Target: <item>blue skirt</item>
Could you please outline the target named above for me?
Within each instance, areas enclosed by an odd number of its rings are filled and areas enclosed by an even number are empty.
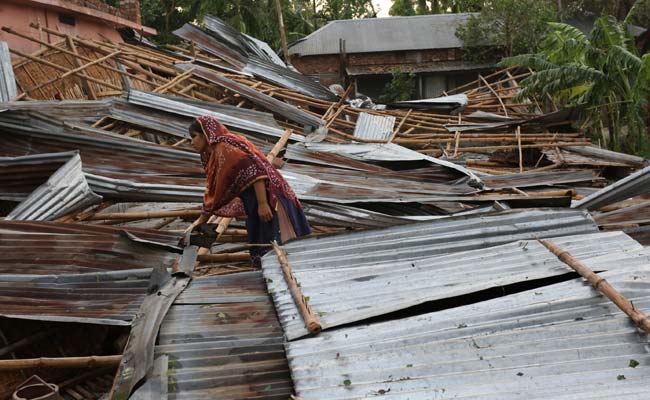
[[[273,218],[270,222],[265,222],[261,220],[258,214],[258,204],[256,195],[253,186],[251,186],[239,195],[242,200],[247,217],[246,220],[246,227],[248,234],[248,242],[252,245],[250,252],[254,267],[261,267],[261,257],[273,248],[269,244],[276,240],[280,245],[283,241],[282,238],[300,237],[310,234],[311,230],[308,222],[302,210],[283,197],[279,197],[278,210],[272,210]]]

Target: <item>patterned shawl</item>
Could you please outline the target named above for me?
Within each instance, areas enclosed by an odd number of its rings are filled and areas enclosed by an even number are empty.
[[[271,164],[260,150],[245,138],[239,135],[233,134],[215,118],[207,116],[202,116],[197,119],[201,126],[211,148],[210,152],[201,152],[201,158],[207,177],[207,185],[204,195],[203,212],[226,217],[236,217],[245,215],[243,205],[238,196],[255,182],[262,179],[268,179],[269,202],[272,209],[276,210],[279,195],[292,202],[300,209],[300,204],[295,194],[283,177]]]

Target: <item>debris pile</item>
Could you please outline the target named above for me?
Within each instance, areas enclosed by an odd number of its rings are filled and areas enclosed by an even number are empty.
[[[614,304],[580,281],[579,276],[538,239],[546,238],[602,275],[640,310],[650,307],[644,288],[650,281],[645,244],[650,244],[648,169],[644,158],[603,150],[573,126],[579,109],[543,108],[536,99],[519,99],[520,81],[534,71],[498,70],[436,98],[377,105],[356,101],[353,84],[340,97],[285,64],[266,44],[234,30],[210,15],[200,27],[189,24],[174,32],[184,43],[160,48],[141,38],[123,43],[83,39],[35,24],[33,28],[60,39],[52,44],[5,26],[3,31],[40,44],[43,49],[31,55],[0,45],[0,248],[0,289],[6,304],[0,314],[0,396],[10,396],[24,381],[53,383],[63,398],[287,398],[294,390],[304,399],[360,398],[375,395],[431,398],[431,393],[470,398],[517,398],[517,393],[545,396],[549,383],[567,398],[582,393],[576,382],[597,384],[613,394],[619,384],[630,396],[640,394],[650,361],[645,337]],[[264,257],[262,271],[252,269],[243,221],[215,217],[192,236],[188,247],[179,246],[183,231],[199,214],[206,181],[199,157],[192,151],[187,129],[193,117],[212,115],[270,155],[299,198],[314,232],[312,237],[278,246]]]

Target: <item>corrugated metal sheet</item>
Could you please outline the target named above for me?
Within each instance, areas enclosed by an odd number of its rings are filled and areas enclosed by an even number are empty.
[[[216,17],[206,16],[203,22],[211,29],[209,33],[193,25],[188,24],[173,32],[178,37],[196,43],[202,50],[226,61],[245,74],[251,74],[259,79],[279,85],[322,100],[334,101],[338,99],[334,94],[311,78],[303,75],[271,60],[265,55],[253,54],[249,53],[245,54],[241,51],[241,43],[249,41],[242,35],[226,25]]]
[[[650,223],[650,202],[647,201],[642,203],[633,205],[610,211],[601,213],[597,212],[592,213],[595,220],[600,226],[616,226],[625,225],[629,226],[633,224],[646,224]]]
[[[168,97],[162,96],[152,93],[130,90],[127,100],[129,103],[180,115],[191,117],[197,117],[207,115],[217,118],[225,125],[232,128],[256,132],[274,137],[281,137],[284,131],[276,126],[269,126],[259,123],[254,120],[239,118],[226,112],[221,112],[213,110],[209,110],[179,101],[173,100]],[[297,140],[303,139],[303,137],[298,135],[293,135],[292,139]]]
[[[168,110],[158,110],[151,108],[138,106],[127,102],[121,99],[113,99],[113,107],[110,111],[111,117],[129,115],[130,117],[128,122],[145,127],[153,128],[161,131],[165,128],[170,129],[170,124],[177,136],[188,136],[188,127],[193,117],[177,113],[176,109]],[[251,121],[257,124],[281,129],[274,118],[272,114],[245,108],[240,108],[229,105],[162,94],[155,95],[174,101],[180,102],[206,110],[228,115],[246,121]],[[250,135],[246,136],[251,140],[256,139]],[[254,143],[259,144],[260,140]]]
[[[93,226],[73,224],[57,224],[41,222],[0,221],[0,274],[8,275],[15,274],[48,275],[95,273],[113,271],[140,270],[163,264],[170,265],[177,258],[176,254],[170,253],[158,247],[152,247],[132,241],[120,232],[123,228]],[[174,238],[177,245],[179,236],[138,229],[128,229],[131,233],[144,239],[169,243]]]
[[[368,161],[425,161],[457,171],[471,178],[475,186],[482,186],[481,180],[471,171],[464,167],[454,163],[425,155],[399,145],[393,143],[381,144],[369,144],[365,143],[345,144],[311,143],[305,143],[306,147],[311,150],[323,152],[329,152],[351,156],[359,160]]]
[[[284,246],[293,265],[327,262],[350,267],[379,261],[386,262],[412,259],[433,254],[443,254],[489,247],[521,240],[532,239],[537,235],[541,237],[556,237],[598,232],[598,228],[587,212],[577,210],[555,209],[534,209],[532,210],[509,210],[499,213],[445,218],[435,221],[342,235],[304,239]],[[274,255],[268,255],[270,262],[277,262]]]
[[[632,237],[644,246],[646,247],[650,247],[650,226],[646,225],[646,226],[637,227],[633,228],[628,228],[624,229],[625,233]]]
[[[157,356],[165,354],[169,357],[168,372],[170,398],[181,399],[279,399],[286,400],[293,391],[283,346],[283,334],[270,299],[267,294],[261,272],[257,271],[229,275],[204,277],[195,279],[174,303],[164,320],[160,331],[159,342],[155,350]]]
[[[346,40],[346,50],[348,54],[358,53],[434,49],[445,49],[462,48],[462,43],[455,33],[458,28],[467,22],[471,14],[446,14],[403,17],[373,18],[333,21],[301,40],[296,42],[289,47],[289,54],[304,56],[310,55],[339,54],[339,39]]]
[[[301,399],[359,399],[377,396],[404,399],[447,399],[506,400],[642,399],[648,396],[647,382],[650,375],[650,354],[647,334],[640,333],[631,321],[610,301],[580,279],[569,281],[470,305],[387,322],[323,333],[317,337],[287,343],[287,353],[297,394]],[[623,270],[601,273],[608,281],[640,309],[650,310],[650,275],[647,250],[639,254],[617,259],[618,254],[585,261]]]
[[[32,275],[0,275],[0,296],[3,300],[3,306],[0,314],[2,317],[50,321],[91,323],[106,325],[130,325],[144,300],[149,283],[150,269],[121,272],[56,275],[58,272],[55,266],[49,266],[50,275],[39,277]],[[69,249],[70,255],[74,252]]]
[[[393,130],[395,122],[395,116],[387,116],[373,115],[363,112],[361,112],[356,123],[353,135],[354,137],[371,140],[388,140]]]
[[[442,255],[440,251],[432,250],[424,257],[383,262],[379,259],[363,264],[346,265],[346,263],[314,262],[294,262],[291,252],[288,257],[291,268],[302,292],[324,329],[347,324],[396,311],[427,302],[471,294],[487,289],[566,274],[573,271],[536,240],[523,240],[516,242],[488,248]],[[617,251],[639,251],[644,247],[620,231],[557,238],[553,241],[576,257],[605,255]],[[273,263],[265,257],[263,267],[269,290],[273,295],[288,340],[308,335],[305,325],[288,289],[279,263]]]
[[[107,114],[113,105],[115,98],[110,100],[101,100],[97,101],[87,100],[35,100],[0,103],[0,110],[29,111],[36,112],[68,121],[84,121],[93,122],[97,120],[99,115]]]
[[[78,152],[68,152],[42,155],[8,158],[0,157],[0,164],[10,162],[14,167],[16,163],[23,166],[30,165],[49,164],[60,161],[63,156],[69,159],[41,185],[37,188],[22,202],[6,216],[6,220],[53,220],[73,211],[101,201],[102,197],[94,193],[89,186],[82,171],[81,160]],[[22,179],[22,174],[14,178]]]
[[[6,42],[0,41],[0,102],[12,101],[17,95],[17,90],[15,78],[8,45]],[[0,110],[2,110],[1,105]]]
[[[571,207],[591,210],[595,210],[601,207],[639,195],[650,191],[650,166],[648,166],[586,197],[573,203]]]
[[[325,124],[322,120],[307,113],[294,106],[274,98],[249,87],[238,83],[210,70],[194,64],[178,64],[177,68],[184,71],[194,68],[193,74],[229,90],[239,94],[245,98],[258,105],[263,107],[267,110],[282,116],[297,123],[315,128]]]
[[[503,175],[494,175],[482,178],[486,186],[493,189],[518,187],[516,188],[537,187],[567,184],[574,184],[600,182],[605,182],[605,178],[597,177],[592,170],[562,170],[558,171],[531,172],[507,174]]]
[[[232,47],[238,50],[239,52],[248,56],[256,56],[284,67],[284,63],[266,43],[245,34],[231,27],[218,18],[207,14],[203,19],[203,23],[206,28],[223,41],[228,43]]]
[[[464,94],[457,94],[455,95],[438,97],[436,98],[423,99],[397,102],[391,103],[388,106],[395,108],[406,108],[422,110],[435,110],[451,112],[455,110],[464,108],[468,103],[468,97]]]
[[[617,162],[621,162],[636,167],[640,167],[647,165],[647,161],[642,157],[627,154],[613,151],[593,146],[571,146],[564,149],[581,154],[585,156]]]

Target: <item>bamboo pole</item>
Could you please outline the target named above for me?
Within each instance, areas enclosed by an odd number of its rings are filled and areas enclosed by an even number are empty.
[[[403,117],[398,125],[391,134],[387,141],[387,143],[391,143],[398,133],[411,114],[413,110],[409,109],[406,115],[404,116]]]
[[[135,220],[159,218],[180,217],[197,217],[201,215],[201,210],[195,209],[193,210],[184,209],[180,210],[176,210],[153,212],[129,213],[116,213],[96,214],[88,218],[87,220]]]
[[[110,356],[99,356],[77,357],[47,358],[22,359],[12,360],[0,360],[0,371],[18,370],[32,368],[62,368],[66,369],[89,368],[93,368],[111,366],[118,366],[122,359],[122,355],[114,355]]]
[[[273,247],[281,266],[284,277],[294,301],[295,304],[299,311],[307,329],[310,334],[315,334],[321,331],[323,329],[308,303],[307,299],[303,295],[297,281],[290,268],[286,253],[276,242],[273,242]]]
[[[54,69],[65,72],[71,71],[66,68],[50,62],[45,60],[30,56],[29,54],[23,53],[19,51],[14,49],[10,49],[10,51],[19,56],[29,59],[34,62],[42,64]],[[98,84],[108,87],[112,89],[118,90],[122,91],[122,87],[116,86],[111,83],[107,82],[91,77],[87,77],[87,79]],[[78,72],[76,74],[80,76],[81,72]]]
[[[520,172],[524,172],[523,161],[523,152],[522,148],[521,131],[519,126],[517,126],[516,133],[518,146],[519,164],[519,168]]]
[[[650,333],[650,318],[636,309],[632,302],[630,301],[619,292],[605,279],[600,276],[579,260],[574,257],[551,240],[538,239],[538,241],[562,261],[576,271],[596,289],[610,300],[615,303],[618,308],[631,318],[636,325],[646,333]]]
[[[280,32],[283,51],[286,63],[290,62],[286,35],[281,5],[280,0],[275,0],[276,7],[278,18]]]
[[[91,100],[97,100],[97,96],[95,92],[87,78],[88,76],[85,71],[81,74],[84,78],[82,80],[84,87],[88,92],[88,95]],[[74,63],[77,67],[81,67],[82,63],[79,60],[79,54],[77,49],[70,35],[66,35],[66,41],[72,52],[78,56],[73,58]],[[43,32],[40,28],[40,24],[39,23],[39,32]]]
[[[34,87],[26,89],[25,93],[28,93],[54,83],[58,81],[66,78],[72,75],[78,75],[82,78],[82,82],[87,81],[89,77],[83,71],[89,67],[96,65],[120,54],[120,50],[110,54],[78,67],[74,69],[68,71],[57,77],[53,78]]]
[[[252,260],[249,253],[224,253],[222,254],[203,254],[197,256],[197,261],[205,263],[206,262],[229,262],[248,261]]]

